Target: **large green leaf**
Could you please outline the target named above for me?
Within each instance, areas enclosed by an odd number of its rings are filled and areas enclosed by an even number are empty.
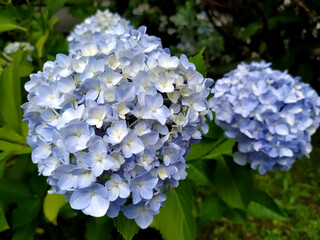
[[[0,201],[0,232],[4,231],[10,228],[7,221],[5,214],[4,207],[4,206]]]
[[[2,151],[4,152],[0,152],[0,162],[5,160],[11,156],[13,154],[9,151]]]
[[[9,179],[14,180],[18,180],[24,183],[24,179],[28,176],[28,186],[31,191],[30,177],[29,179],[30,174],[32,179],[35,176],[33,175],[38,176],[37,172],[36,168],[37,169],[36,165],[32,163],[30,154],[25,154],[23,155],[15,156],[14,163],[11,167],[6,170],[6,178]]]
[[[5,141],[7,141],[13,143],[18,143],[24,145],[26,145],[26,139],[22,136],[18,134],[10,128],[7,126],[0,128],[0,140]]]
[[[135,234],[137,234],[140,229],[138,225],[136,224],[134,220],[126,218],[121,212],[118,217],[114,219],[114,223],[118,231],[123,237],[126,240],[131,240]]]
[[[28,226],[33,219],[38,215],[39,211],[41,208],[41,203],[40,199],[33,199],[18,205],[18,209],[17,207],[13,212],[12,223],[14,227],[15,228],[19,228],[24,226]]]
[[[215,143],[212,139],[203,139],[200,143],[191,145],[191,147],[186,159],[187,163],[189,161],[199,160],[203,158],[202,157],[211,152],[214,146],[214,142]]]
[[[32,148],[28,146],[25,144],[23,145],[0,140],[0,150],[17,154],[27,154],[32,152]]]
[[[6,165],[6,161],[3,161],[3,158],[1,158],[2,153],[0,153],[0,178],[2,178],[5,172]],[[6,155],[4,159],[5,159],[11,155]]]
[[[32,221],[30,221],[28,225],[21,227],[17,228],[14,233],[12,240],[27,240],[31,239],[34,234],[35,234],[37,226],[38,226],[38,220],[37,218]]]
[[[196,238],[196,227],[194,218],[192,214],[192,191],[189,185],[186,181],[182,181],[178,184],[181,185],[176,189],[172,189],[172,193],[167,193],[167,199],[164,204],[164,207],[161,209],[159,214],[155,216],[156,223],[162,235],[165,240],[192,240]]]
[[[232,156],[232,149],[235,143],[235,139],[227,139],[224,137],[219,138],[221,139],[216,140],[205,138],[198,144],[196,144],[192,145],[189,153],[187,157],[186,161],[194,161],[203,159],[207,159],[209,160],[221,158],[223,155],[227,155]]]
[[[89,219],[89,220],[86,226],[87,226],[86,233],[86,239],[89,240],[94,240],[111,239],[111,232],[113,228],[112,220],[107,216],[103,216],[105,217],[97,218],[93,218]]]
[[[264,192],[259,190],[255,190],[251,201],[248,206],[247,212],[252,216],[256,217],[257,218],[273,220],[273,219],[277,220],[281,220],[285,219],[285,218],[282,212],[278,207],[274,201],[268,194]]]
[[[0,15],[0,32],[2,32],[14,30],[19,30],[26,31],[26,28],[22,27],[17,23],[14,20],[14,18],[6,16],[7,15],[1,14]]]
[[[26,202],[24,201],[29,200],[32,198],[32,194],[31,194],[29,189],[28,186],[20,181],[5,179],[0,179],[0,193],[1,199],[4,203],[21,202]]]
[[[235,143],[235,140],[233,139],[227,139],[217,146],[213,148],[213,150],[209,153],[202,157],[202,159],[215,159],[220,158],[224,155],[232,156],[233,152],[232,153],[232,149]]]
[[[228,208],[223,214],[223,216],[234,223],[238,224],[245,223],[247,219],[247,216],[245,211],[240,209],[234,208]]]
[[[7,126],[20,135],[22,135],[21,127],[22,115],[22,109],[20,108],[21,102],[20,78],[19,73],[19,67],[21,60],[22,56],[22,52],[20,49],[14,56],[12,63],[4,70],[0,77],[0,114],[1,122],[6,126]]]
[[[217,164],[214,173],[214,179],[216,188],[219,195],[230,207],[237,208],[245,210],[251,199],[253,190],[253,185],[251,177],[249,171],[244,167],[235,164],[231,158],[226,159],[222,156],[217,159]]]
[[[212,161],[207,161],[203,160],[205,161],[193,161],[188,164],[189,166],[189,168],[187,170],[188,178],[190,179],[198,185],[208,185],[212,184],[212,172],[214,168],[213,164],[215,163]]]
[[[202,48],[202,49],[198,54],[194,56],[189,58],[189,61],[193,63],[194,65],[195,63],[196,69],[197,71],[201,73],[205,78],[207,74],[206,71],[205,66],[203,58],[203,53],[205,49],[206,48]]]
[[[57,225],[57,217],[60,210],[66,203],[64,195],[56,194],[47,194],[44,200],[43,209],[43,210],[45,216],[49,221],[55,225]]]
[[[199,217],[204,220],[216,218],[222,215],[228,208],[228,207],[221,199],[216,193],[214,193],[212,194],[204,200],[204,201],[201,208],[200,207]]]

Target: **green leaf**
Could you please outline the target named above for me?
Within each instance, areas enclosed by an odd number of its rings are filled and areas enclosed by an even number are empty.
[[[6,217],[5,215],[4,206],[0,201],[0,232],[4,231],[8,229],[10,229],[10,228],[7,221]]]
[[[66,203],[64,195],[56,194],[47,194],[44,200],[43,209],[43,210],[45,216],[49,221],[55,225],[57,225],[57,217],[60,210]]]
[[[208,120],[206,121],[209,127],[209,132],[203,136],[210,139],[214,139],[215,140],[220,138],[223,137],[223,131],[219,126],[215,124],[214,120],[210,121],[211,120]],[[215,116],[213,112],[213,120]]]
[[[5,152],[0,152],[0,162],[5,160],[13,154],[10,152],[3,151]]]
[[[38,171],[34,171],[31,178],[29,182],[31,191],[35,194],[39,196],[40,198],[44,198],[47,193],[48,187],[48,185],[46,181],[46,177],[38,174],[36,174],[34,173]],[[30,163],[32,162],[29,161],[29,164],[33,165],[31,166],[33,167],[35,165]],[[28,156],[30,156],[29,154]]]
[[[29,189],[27,185],[19,181],[6,179],[0,179],[0,193],[1,199],[4,203],[23,202],[32,198],[32,196]]]
[[[16,229],[14,233],[13,240],[26,240],[31,239],[34,234],[35,234],[37,226],[38,226],[38,220],[36,219],[32,220],[34,221],[28,222],[30,223],[26,226],[21,227]]]
[[[0,128],[0,140],[16,143],[22,144],[26,145],[26,139],[22,136],[18,134],[10,128],[7,126]]]
[[[19,71],[20,69],[19,76],[22,77],[27,77],[31,74],[34,69],[34,67],[30,61],[28,59],[29,54],[30,56],[30,51],[24,51],[24,55],[23,55]]]
[[[27,175],[32,174],[32,179],[34,174],[35,175],[37,176],[36,166],[33,164],[32,163],[30,154],[23,154],[25,155],[20,155],[15,159],[15,163],[11,167],[7,169],[6,174],[6,178],[8,179],[15,180],[19,180],[22,182],[23,182]],[[31,169],[29,168],[33,168],[35,171],[30,171]],[[30,188],[30,183],[28,180],[28,185]]]
[[[0,15],[0,32],[2,32],[14,30],[18,30],[27,31],[27,29],[23,27],[22,27],[14,21],[14,18],[6,16],[7,15],[1,14]]]
[[[235,143],[235,140],[231,139],[226,139],[225,137],[221,137],[221,138],[215,141],[213,139],[203,138],[203,140],[198,144],[196,144],[192,145],[186,160],[188,162],[198,160],[202,160],[206,159],[208,160],[217,159],[222,157],[222,155],[227,155],[232,156],[232,149]]]
[[[0,140],[0,150],[17,154],[27,154],[32,152],[32,148],[26,145],[23,145],[9,142]]]
[[[201,158],[204,159],[215,159],[220,158],[224,155],[232,156],[233,154],[232,149],[235,143],[235,140],[233,139],[227,139],[216,147],[213,148],[213,151],[212,151],[206,155]]]
[[[187,162],[189,161],[198,160],[200,159],[207,154],[213,149],[214,145],[214,141],[213,141],[210,139],[204,139],[198,144],[192,144],[188,155],[186,160]]]
[[[56,13],[66,4],[67,0],[50,0],[47,6],[44,11],[44,16],[46,16],[48,20],[49,19]]]
[[[135,221],[131,219],[127,219],[121,212],[118,217],[114,219],[114,223],[118,231],[123,237],[126,240],[130,240],[135,236],[133,235],[137,234],[140,229],[139,227],[135,222]]]
[[[216,218],[220,216],[225,212],[226,212],[228,208],[227,206],[216,193],[214,193],[212,194],[204,200],[202,207],[200,209],[199,215],[200,219],[204,220]]]
[[[217,164],[214,173],[214,180],[217,190],[218,194],[222,200],[228,204],[228,206],[245,210],[251,199],[253,190],[253,185],[251,177],[249,171],[244,167],[235,164],[231,158],[226,159],[222,156],[217,159]]]
[[[112,220],[107,216],[103,216],[105,217],[97,218],[90,218],[90,219],[87,224],[86,235],[86,239],[89,240],[96,240],[107,239],[111,239],[111,232],[113,228]]]
[[[214,162],[212,161],[193,161],[193,162],[188,163],[189,167],[187,170],[188,178],[194,182],[198,185],[211,185],[212,183],[212,168],[213,170],[214,166],[212,166]]]
[[[46,42],[48,38],[49,34],[49,33],[47,30],[44,35],[41,36],[35,45],[35,47],[37,51],[38,58],[41,58],[42,57],[42,53],[44,45]]]
[[[2,161],[5,160],[0,158],[0,177],[1,179],[4,175],[6,167],[6,161]],[[0,155],[2,154],[1,152]]]
[[[196,227],[194,218],[192,214],[192,191],[189,185],[186,181],[180,181],[178,189],[172,189],[172,193],[167,193],[167,199],[164,203],[164,207],[161,209],[159,214],[155,216],[155,219],[160,232],[165,240],[191,240],[196,238]]]
[[[223,214],[224,217],[228,219],[234,223],[239,224],[245,223],[247,219],[246,212],[242,210],[234,208],[228,208]]]
[[[240,34],[240,38],[245,41],[248,39],[249,39],[254,35],[261,29],[261,25],[260,22],[252,22],[254,23],[250,23]]]
[[[66,219],[70,219],[75,217],[79,215],[79,211],[72,209],[69,204],[64,204],[66,205],[63,205],[59,212],[59,217]],[[82,214],[81,211],[80,214]]]
[[[0,4],[10,4],[11,2],[11,0],[0,0]]]
[[[201,73],[205,78],[207,74],[206,71],[205,66],[203,58],[203,53],[205,49],[206,48],[202,48],[202,49],[198,54],[194,56],[189,58],[189,61],[194,64],[195,64],[196,70]]]
[[[41,203],[40,199],[33,199],[18,205],[18,208],[13,211],[12,223],[15,229],[16,228],[22,227],[24,226],[28,226],[33,219],[38,215],[39,211],[41,208]]]
[[[259,190],[255,190],[253,194],[253,197],[251,201],[248,206],[247,212],[252,216],[256,217],[257,218],[273,220],[281,220],[285,219],[285,218],[282,212],[278,207],[274,201],[268,194],[264,192]]]
[[[20,135],[22,134],[21,128],[22,116],[22,109],[20,108],[21,102],[21,89],[20,91],[21,86],[19,74],[19,68],[22,56],[22,50],[18,50],[14,57],[12,62],[3,72],[0,77],[0,118],[3,125],[7,126]]]

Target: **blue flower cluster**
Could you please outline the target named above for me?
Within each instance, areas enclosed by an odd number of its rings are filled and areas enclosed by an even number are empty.
[[[171,56],[169,52],[161,47],[161,42],[158,38],[147,35],[143,26],[137,30],[127,28],[119,34],[118,28],[111,27],[108,32],[95,32],[91,40],[81,39],[81,33],[86,31],[91,23],[95,29],[95,16],[76,28],[78,35],[71,33],[70,55],[58,54],[55,61],[49,61],[44,64],[43,71],[31,75],[31,80],[24,85],[28,93],[28,102],[23,105],[25,121],[29,124],[28,144],[33,148],[32,161],[38,165],[39,173],[49,177],[47,181],[53,188],[49,191],[65,195],[72,208],[81,210],[86,214],[97,217],[105,215],[116,217],[121,209],[127,218],[134,219],[142,229],[149,226],[165,200],[168,187],[177,187],[180,180],[186,177],[186,166],[185,159],[191,143],[200,141],[202,134],[208,132],[208,126],[205,122],[205,116],[211,113],[207,100],[213,80],[204,78],[195,68],[194,64],[190,63],[184,54],[180,58]],[[109,12],[98,12],[97,22],[101,18],[113,19]]]
[[[214,96],[209,100],[210,106],[215,113],[215,122],[225,131],[225,135],[229,138],[234,138],[238,143],[238,151],[234,155],[234,161],[241,165],[250,164],[252,169],[258,169],[259,173],[263,174],[271,170],[289,170],[296,157],[308,156],[312,148],[310,141],[310,137],[315,131],[319,125],[320,119],[320,99],[316,92],[307,84],[300,81],[299,78],[294,78],[285,72],[276,71],[270,68],[270,63],[262,62],[253,62],[249,64],[242,63],[234,70],[225,75],[222,79],[218,80],[212,90]]]
[[[115,44],[115,40],[120,38],[131,30],[135,30],[126,19],[122,18],[116,13],[112,13],[108,10],[102,11],[98,10],[96,14],[88,18],[82,23],[76,26],[67,39],[69,43],[69,52],[74,54],[75,49],[82,50],[82,54],[86,54],[84,48],[88,51],[93,51],[97,52],[97,49],[95,48],[95,44],[91,44],[91,43],[100,39],[102,50],[107,51],[107,55],[109,50],[103,50],[109,46],[110,48]]]

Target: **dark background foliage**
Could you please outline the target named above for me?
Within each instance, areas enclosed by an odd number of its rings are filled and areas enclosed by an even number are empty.
[[[99,1],[81,0],[21,1],[0,0],[0,50],[0,218],[0,239],[122,239],[112,220],[105,218],[93,219],[73,210],[60,199],[52,199],[52,203],[45,197],[48,187],[44,177],[37,175],[37,166],[30,162],[30,149],[25,144],[26,129],[25,125],[19,126],[18,134],[7,129],[7,125],[14,126],[7,114],[26,100],[26,93],[22,87],[31,72],[39,71],[46,60],[54,60],[57,53],[69,53],[66,37],[75,24],[94,14],[97,10],[107,8],[128,19],[136,27],[144,25],[148,28],[147,33],[162,38],[163,46],[170,48],[172,53],[176,55],[183,53],[191,57],[205,47],[204,56],[208,76],[217,79],[243,61],[262,60],[272,62],[275,69],[286,70],[294,76],[301,76],[304,81],[310,83],[320,94],[320,0],[194,0],[161,0],[143,0]],[[193,151],[189,158],[188,181],[193,191],[193,214],[196,218],[197,239],[320,239],[320,179],[320,138],[318,133],[313,136],[314,149],[309,159],[305,158],[296,161],[291,171],[271,173],[261,176],[247,168],[237,168],[229,159],[234,142],[227,141],[221,142],[221,131],[212,124],[211,129],[212,133]],[[270,212],[260,212],[256,205],[243,209],[220,191],[229,189],[222,181],[241,181],[247,189],[238,189],[246,198],[253,199],[263,195],[258,189],[263,190],[273,197],[267,204],[270,208]],[[7,44],[16,41],[30,42],[36,49],[31,52],[18,52],[10,56],[13,60],[8,59],[2,51]],[[141,230],[133,239],[162,239],[156,225],[152,225],[151,229]],[[195,152],[202,152],[210,150],[214,160],[192,161],[199,157]],[[50,219],[44,212],[57,207],[59,212],[57,219]],[[8,81],[12,79],[20,79],[11,86]],[[11,75],[16,69],[20,70],[17,77]],[[219,151],[212,150],[212,140]],[[26,61],[28,55],[32,55],[32,62]],[[224,174],[228,169],[231,179]],[[17,110],[17,116],[21,117],[21,110]]]

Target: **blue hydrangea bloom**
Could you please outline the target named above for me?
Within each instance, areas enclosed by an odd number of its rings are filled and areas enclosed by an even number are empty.
[[[299,78],[294,78],[286,72],[281,72],[270,68],[271,64],[263,61],[259,63],[255,62],[248,64],[242,63],[234,70],[226,74],[223,78],[218,80],[212,90],[213,96],[209,101],[211,107],[215,114],[215,122],[225,131],[225,135],[230,138],[234,138],[238,143],[238,151],[234,155],[234,161],[241,165],[250,164],[252,169],[258,169],[260,175],[272,170],[289,170],[294,162],[296,157],[308,156],[312,148],[310,141],[311,136],[316,130],[319,125],[320,119],[320,99],[316,92],[308,84],[301,82]]]
[[[89,215],[97,217],[105,215],[115,217],[123,210],[126,217],[134,219],[141,228],[148,227],[159,210],[166,198],[165,194],[170,187],[177,187],[180,179],[185,179],[187,166],[185,159],[191,143],[199,141],[202,134],[208,132],[208,126],[205,122],[205,116],[211,113],[206,99],[210,92],[211,79],[204,78],[183,54],[180,58],[171,55],[169,51],[162,48],[160,39],[146,34],[146,28],[133,29],[127,22],[118,16],[106,11],[100,12],[75,28],[69,39],[69,55],[58,54],[55,61],[49,61],[44,64],[43,71],[30,75],[30,81],[26,83],[25,88],[28,92],[28,102],[23,105],[25,121],[29,124],[28,144],[33,148],[32,161],[38,165],[39,173],[48,176],[47,182],[53,188],[48,192],[64,193],[72,208],[80,210]]]

